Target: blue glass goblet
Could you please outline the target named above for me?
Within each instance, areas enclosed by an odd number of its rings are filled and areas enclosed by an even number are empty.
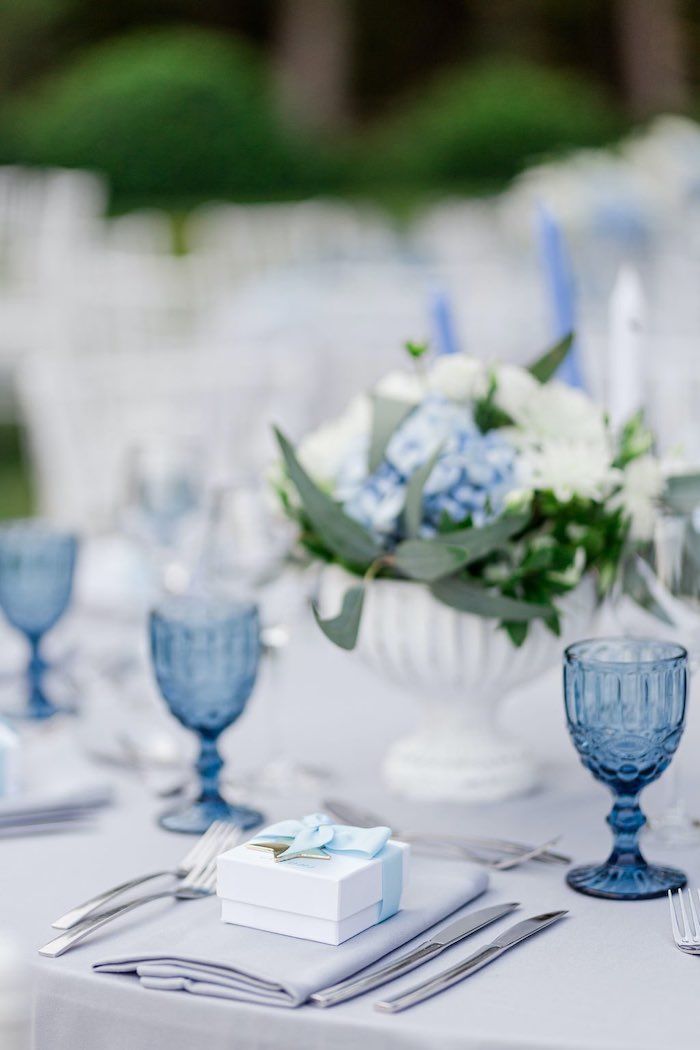
[[[31,651],[27,671],[29,690],[27,707],[23,713],[30,718],[43,719],[54,715],[59,709],[46,695],[43,684],[44,674],[48,666],[40,651],[42,639],[63,615],[70,601],[77,550],[77,539],[73,534],[56,529],[38,520],[18,520],[0,526],[0,606],[9,622],[27,637]]]
[[[609,899],[636,900],[657,897],[686,884],[686,875],[678,869],[648,864],[640,852],[638,837],[646,819],[639,806],[639,793],[667,768],[677,748],[684,727],[687,687],[687,651],[680,645],[663,641],[619,638],[582,641],[570,646],[564,654],[564,689],[568,728],[583,765],[612,790],[615,802],[607,820],[613,832],[614,847],[606,863],[572,868],[567,877],[568,884],[579,892]]]
[[[261,650],[258,610],[253,604],[212,597],[180,596],[165,599],[151,614],[150,625],[152,659],[158,686],[171,711],[180,722],[200,736],[200,753],[196,766],[200,779],[200,793],[195,802],[164,814],[160,819],[161,826],[173,831],[202,834],[215,820],[223,820],[245,829],[261,823],[262,815],[255,810],[227,803],[220,794],[219,782],[223,761],[216,746],[220,734],[238,718],[246,705],[256,680]]]

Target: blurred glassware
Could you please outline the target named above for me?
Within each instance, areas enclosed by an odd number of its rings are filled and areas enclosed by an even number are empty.
[[[45,693],[44,678],[49,667],[40,650],[43,638],[62,616],[70,602],[78,544],[75,534],[52,527],[40,520],[14,520],[0,527],[0,606],[10,624],[25,635],[30,647],[30,658],[27,666],[28,696],[26,707],[12,714],[33,719],[46,719],[61,710]]]
[[[194,441],[173,440],[166,442],[149,442],[133,447],[127,458],[125,504],[120,515],[122,526],[126,534],[143,547],[152,561],[160,585],[167,591],[180,592],[186,588],[189,580],[188,556],[198,536],[205,504],[206,459],[202,446]]]
[[[237,786],[278,794],[287,794],[291,791],[316,791],[330,776],[324,768],[297,763],[286,749],[284,720],[287,673],[285,657],[292,638],[292,626],[305,609],[307,582],[300,571],[290,564],[290,554],[296,533],[292,523],[283,516],[272,495],[269,484],[263,479],[219,486],[213,494],[201,565],[194,576],[226,592],[253,595],[261,610],[262,624],[261,636],[264,657],[264,694],[267,699],[265,721],[270,758],[258,769],[247,773]]]
[[[638,804],[641,791],[660,776],[672,760],[684,728],[687,691],[687,651],[676,643],[651,639],[605,638],[577,642],[567,648],[564,655],[564,696],[568,729],[583,765],[613,792],[614,804],[607,820],[614,837],[613,849],[606,862],[572,868],[567,877],[568,884],[578,892],[597,897],[622,900],[639,900],[657,897],[686,884],[686,875],[677,869],[648,864],[640,852],[638,837],[646,819]]]
[[[657,579],[670,597],[659,593],[657,597],[668,620],[672,623],[688,652],[692,680],[700,665],[700,519],[697,511],[692,516],[671,512],[660,512],[656,520],[654,534],[654,568]],[[683,777],[682,764],[677,760],[667,775],[666,805],[663,811],[654,817],[650,825],[654,836],[665,844],[682,846],[700,845],[700,823],[689,814],[683,792]]]
[[[255,604],[216,597],[189,595],[165,598],[150,614],[150,631],[153,666],[160,691],[171,711],[182,724],[200,735],[200,753],[196,766],[200,780],[200,793],[196,801],[168,812],[160,818],[160,824],[168,830],[201,834],[216,820],[223,820],[245,829],[255,827],[263,817],[255,810],[227,803],[220,794],[219,785],[223,761],[217,749],[218,738],[241,714],[252,692],[257,676],[261,648],[258,610]]]

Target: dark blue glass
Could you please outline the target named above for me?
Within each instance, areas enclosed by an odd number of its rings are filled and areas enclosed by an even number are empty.
[[[48,666],[40,651],[42,639],[63,615],[70,601],[77,550],[77,539],[73,534],[56,529],[40,521],[27,520],[10,522],[0,527],[0,606],[9,622],[27,637],[31,651],[27,671],[29,689],[27,706],[24,714],[32,718],[48,718],[59,709],[45,694],[43,679]]]
[[[158,686],[171,711],[182,724],[200,735],[200,754],[197,764],[201,787],[199,796],[195,802],[164,814],[159,822],[170,831],[203,833],[214,820],[223,820],[249,829],[262,821],[262,815],[255,810],[229,804],[221,797],[219,783],[223,761],[216,746],[220,734],[237,719],[245,707],[256,681],[261,649],[258,610],[253,604],[209,597],[183,596],[166,599],[151,613],[150,626],[152,658]]]
[[[564,690],[568,728],[583,764],[614,793],[614,805],[607,819],[614,836],[613,852],[605,863],[573,868],[566,881],[579,892],[610,899],[635,900],[657,897],[686,884],[686,875],[678,869],[648,864],[639,849],[639,833],[646,820],[639,806],[639,793],[669,766],[684,728],[687,688],[687,652],[681,645],[663,641],[624,638],[581,641],[567,648],[564,658]]]

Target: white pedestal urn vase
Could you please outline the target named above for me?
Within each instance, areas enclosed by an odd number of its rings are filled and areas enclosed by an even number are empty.
[[[398,740],[389,750],[383,767],[388,787],[408,798],[473,802],[495,801],[522,794],[537,786],[538,769],[520,743],[503,732],[498,723],[498,707],[508,693],[558,663],[564,644],[589,632],[595,606],[594,580],[586,577],[577,588],[558,602],[562,615],[562,636],[557,638],[541,621],[532,622],[524,645],[516,648],[496,621],[460,612],[437,601],[426,587],[410,581],[374,580],[367,587],[357,650],[367,662],[396,683],[421,694],[424,710],[423,724],[414,734]],[[338,566],[328,566],[322,573],[319,602],[324,615],[333,615],[340,606],[344,592],[357,580]]]

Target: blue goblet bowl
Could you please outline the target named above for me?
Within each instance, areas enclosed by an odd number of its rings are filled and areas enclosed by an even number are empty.
[[[566,879],[573,888],[591,895],[616,899],[643,899],[654,897],[685,884],[685,875],[677,869],[648,864],[639,850],[638,837],[645,820],[638,801],[641,790],[660,776],[672,760],[684,729],[687,689],[687,653],[682,646],[666,641],[621,638],[581,641],[567,648],[564,658],[564,691],[568,729],[584,766],[612,791],[615,801],[608,819],[614,838],[614,848],[606,863],[575,868]]]
[[[171,830],[201,833],[215,820],[226,820],[244,827],[252,827],[262,819],[257,811],[228,804],[220,795],[219,780],[222,763],[217,747],[218,736],[240,716],[252,692],[256,680],[261,650],[259,615],[254,604],[213,597],[184,596],[165,599],[151,614],[150,624],[152,657],[155,676],[161,693],[173,715],[185,726],[198,734],[200,739],[200,754],[197,765],[201,783],[200,796],[194,804],[165,814],[160,823]]]
[[[0,528],[0,606],[10,624],[27,636],[31,651],[27,672],[29,687],[28,705],[23,714],[33,718],[47,718],[59,709],[45,694],[42,681],[47,665],[40,652],[41,639],[60,619],[70,603],[78,544],[75,535],[55,528],[39,520],[11,521]]]
[[[74,535],[53,528],[39,521],[13,521],[0,528],[0,606],[11,624],[29,637],[39,637],[52,628],[64,612],[70,600],[77,549],[77,541]]]

